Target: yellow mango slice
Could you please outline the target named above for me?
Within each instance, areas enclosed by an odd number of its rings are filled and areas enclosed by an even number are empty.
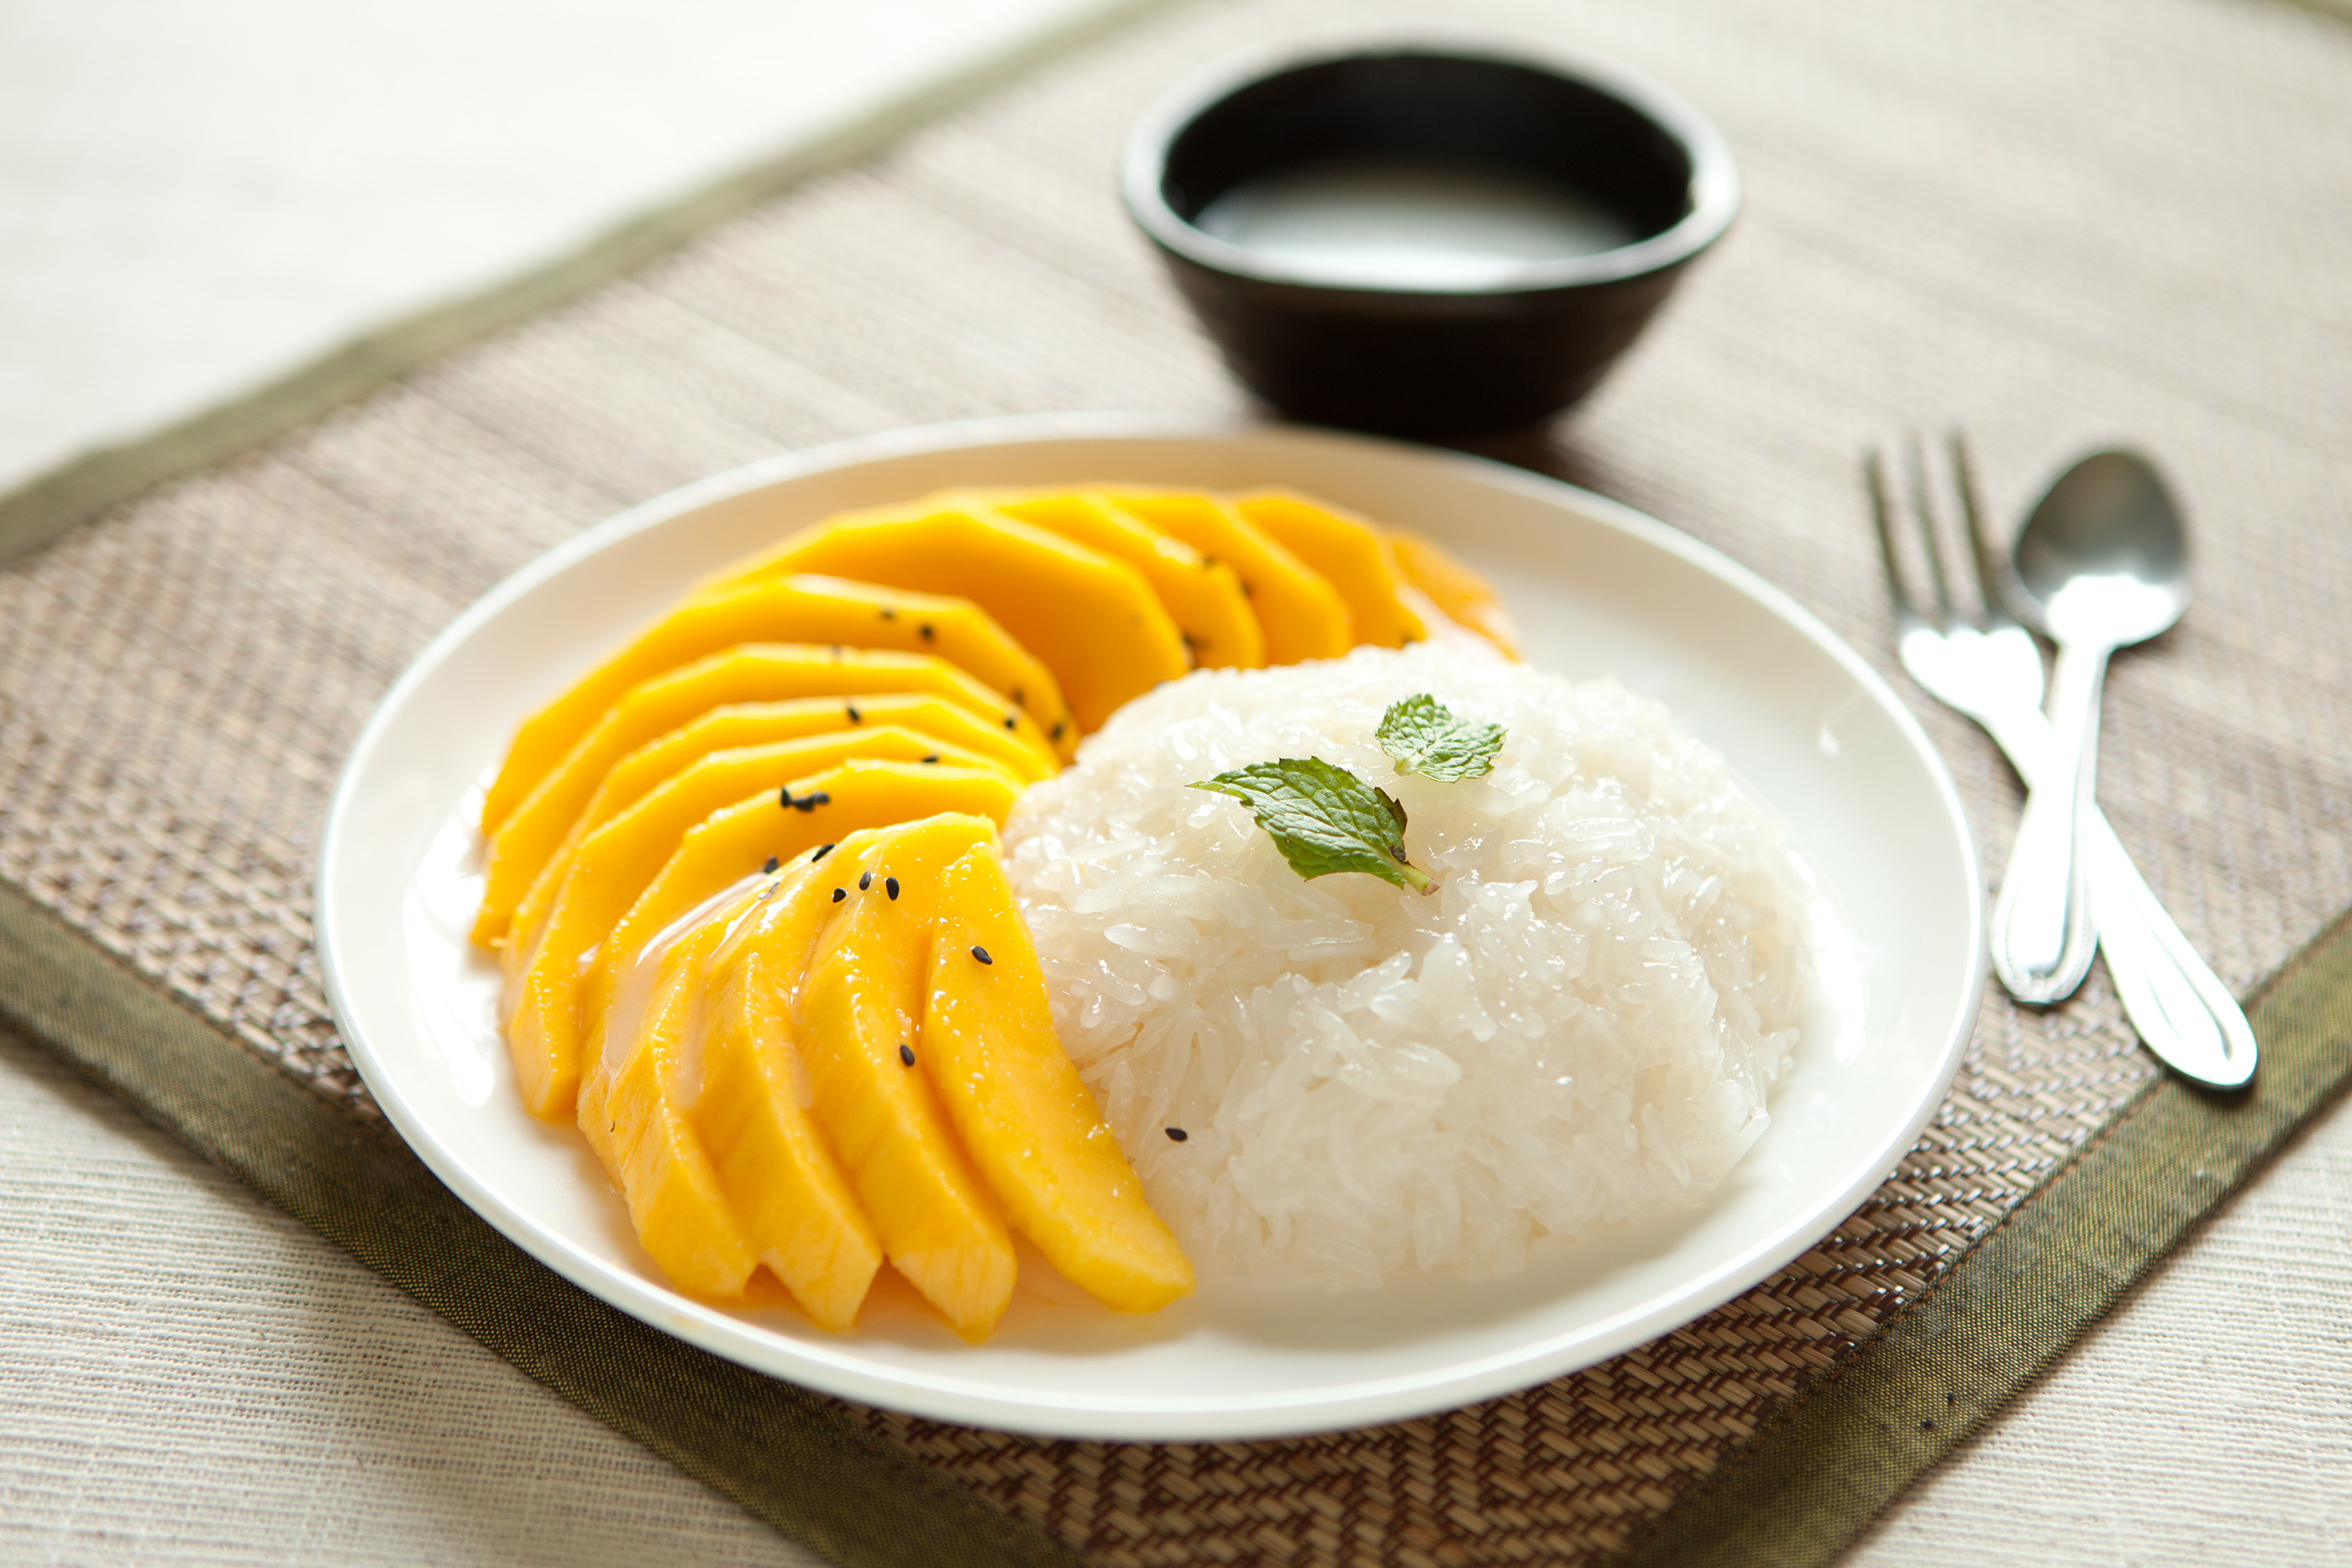
[[[575,1012],[582,1033],[577,1049],[597,1061],[618,982],[634,969],[644,948],[776,859],[784,863],[864,830],[890,826],[945,812],[979,816],[1002,824],[1021,788],[1001,770],[857,759],[784,787],[795,804],[779,811],[779,792],[768,792],[714,813],[688,833],[579,972]]]
[[[1062,703],[1051,674],[971,602],[818,576],[786,576],[693,595],[522,724],[482,805],[483,831],[495,831],[624,695],[645,681],[724,650],[749,643],[786,643],[888,650],[933,655],[971,675],[982,686],[1030,702],[1047,727],[1061,714]]]
[[[698,758],[719,750],[860,728],[896,726],[930,737],[957,752],[999,764],[1031,784],[1059,771],[1051,759],[963,706],[937,697],[895,693],[732,705],[713,709],[629,754],[607,774],[581,817],[592,828],[631,804],[643,794]]]
[[[1193,1289],[1194,1273],[1177,1241],[1144,1199],[1139,1180],[1059,1042],[1032,942],[991,842],[981,842],[942,875],[919,1054],[971,1157],[1019,1228],[1066,1277],[1119,1312],[1154,1311]]]
[[[791,1010],[812,948],[832,909],[830,864],[851,864],[878,835],[853,834],[823,863],[801,857],[771,893],[727,935],[703,967],[709,992],[704,1019],[700,1092],[693,1116],[723,1190],[760,1259],[816,1325],[837,1333],[851,1326],[885,1256],[881,1239],[808,1106],[810,1079]]]
[[[810,763],[803,772],[859,754],[906,758],[932,755],[960,764],[999,763],[1031,782],[1041,769],[1035,756],[961,707],[933,698],[895,694],[733,706],[715,710],[631,753],[614,768],[566,828],[553,821],[562,801],[544,791],[502,824],[488,843],[484,892],[473,933],[478,944],[491,931],[502,946],[510,931],[525,943],[536,930],[556,883],[540,887],[542,879],[560,879],[571,854],[589,833],[702,758],[723,750],[795,740],[824,741],[850,747]],[[895,743],[879,749],[860,749],[856,738],[887,731],[929,742],[912,750]],[[941,730],[977,740],[974,749],[941,737]]]
[[[1046,719],[1047,737],[1058,747],[1074,747],[1078,734],[1097,728],[1118,706],[1189,668],[1181,634],[1139,571],[1126,562],[981,507],[898,508],[848,514],[803,528],[768,551],[722,572],[709,586],[753,582],[794,573],[825,573],[921,591],[959,595],[979,604],[1054,673],[1069,705],[1073,727],[1055,731],[1057,720]]]
[[[1393,527],[1387,531],[1404,580],[1426,596],[1442,614],[1479,635],[1513,661],[1521,658],[1519,634],[1515,619],[1486,581],[1422,534]]]
[[[882,725],[713,753],[690,764],[583,839],[579,849],[560,867],[548,868],[559,877],[545,918],[518,931],[506,957],[510,979],[538,963],[544,942],[561,921],[568,929],[595,936],[625,910],[675,851],[688,831],[721,808],[856,758],[964,767],[1011,774],[992,762],[965,753],[950,765],[940,742],[903,727]]]
[[[1393,550],[1386,536],[1362,519],[1287,492],[1267,491],[1236,497],[1233,504],[1241,515],[1329,581],[1349,607],[1355,643],[1396,648],[1426,639],[1429,631],[1422,619],[1399,593],[1400,576]]]
[[[658,802],[650,798],[583,841],[527,960],[509,971],[508,1038],[521,1099],[534,1115],[557,1121],[573,1115],[583,1060],[600,1058],[614,980],[635,966],[640,950],[669,926],[762,868],[768,858],[786,861],[859,829],[886,825],[941,810],[979,810],[1001,821],[1021,788],[1003,769],[858,759],[713,810],[681,838],[667,833],[684,794]]]
[[[721,706],[838,697],[845,726],[859,700],[889,694],[934,696],[965,708],[1035,758],[1034,767],[1053,771],[1059,764],[1029,716],[962,672],[930,655],[801,644],[751,644],[728,650],[631,687],[498,830],[509,839],[503,849],[493,840],[492,859],[526,866],[538,852],[542,867],[613,768],[640,747]],[[519,871],[500,878],[494,899],[488,887],[472,935],[478,945],[497,946],[515,924],[521,908],[509,904]]]
[[[769,902],[806,857],[797,857],[773,873],[748,879],[643,946],[608,998],[594,1052],[582,1051],[573,1116],[585,1140],[609,1170],[616,1164],[613,1140],[624,1130],[612,1118],[614,1106],[634,1113],[633,1102],[614,1100],[644,1042],[664,1044],[660,1071],[648,1082],[658,1085],[690,1120],[700,1101],[702,1047],[708,1033],[708,972],[718,948]],[[699,1004],[674,1040],[656,1040],[655,1025],[662,1000],[675,986],[688,988]],[[691,963],[691,972],[677,971],[680,963]]]
[[[691,1050],[702,1006],[701,957],[724,931],[716,924],[671,947],[661,963],[622,1061],[599,1079],[593,1100],[583,1094],[579,1115],[593,1145],[620,1189],[641,1243],[670,1280],[688,1294],[720,1299],[739,1296],[759,1260],[678,1098],[681,1056]]]
[[[809,1078],[811,1105],[899,1272],[944,1314],[960,1336],[975,1342],[991,1331],[1009,1302],[1017,1268],[1002,1207],[965,1155],[919,1055],[931,929],[910,889],[933,887],[950,862],[993,835],[989,821],[943,815],[912,824],[881,839],[834,874],[804,884],[833,904],[834,915],[811,956],[795,1009]]]
[[[1355,642],[1348,606],[1331,584],[1218,497],[1196,493],[1119,490],[1107,497],[1119,509],[1188,543],[1207,559],[1231,565],[1243,585],[1261,626],[1266,664],[1279,665],[1344,653]]]
[[[1174,621],[1196,667],[1259,668],[1265,664],[1264,635],[1236,573],[1227,562],[1211,560],[1175,536],[1148,526],[1104,501],[1079,493],[983,493],[979,498],[1003,513],[1134,565]]]

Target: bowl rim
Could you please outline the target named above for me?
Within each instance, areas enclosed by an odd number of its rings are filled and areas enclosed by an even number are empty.
[[[1347,296],[1434,298],[1507,296],[1622,281],[1666,270],[1694,257],[1721,236],[1739,208],[1741,183],[1727,142],[1692,102],[1641,71],[1585,49],[1512,30],[1466,25],[1420,23],[1325,30],[1225,56],[1183,78],[1146,110],[1129,132],[1120,157],[1119,183],[1130,218],[1163,250],[1213,272]],[[1214,107],[1256,83],[1324,63],[1384,56],[1477,60],[1538,70],[1601,92],[1643,116],[1683,147],[1691,162],[1690,212],[1661,232],[1612,250],[1522,265],[1490,283],[1461,286],[1370,285],[1330,277],[1308,266],[1276,258],[1218,238],[1177,214],[1165,199],[1163,183],[1168,152],[1181,133]]]

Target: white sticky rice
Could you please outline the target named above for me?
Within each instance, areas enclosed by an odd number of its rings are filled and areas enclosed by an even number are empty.
[[[1199,672],[1134,701],[1084,746],[1074,768],[1026,792],[1005,830],[1006,863],[1034,936],[1063,1040],[1165,1218],[1206,1278],[1257,1277],[1346,1290],[1423,1273],[1474,1278],[1515,1270],[1545,1244],[1699,1198],[1720,1181],[1767,1126],[1767,1094],[1793,1047],[1810,980],[1807,883],[1773,821],[1738,789],[1718,755],[1674,730],[1665,709],[1604,679],[1576,685],[1458,644],[1430,643],[1259,672]],[[1408,810],[1407,854],[1441,882],[1426,897],[1358,873],[1301,880],[1241,802],[1185,786],[1251,761],[1323,757],[1390,790]],[[1460,783],[1397,776],[1372,735],[1389,703],[1426,690],[1468,719],[1501,722],[1508,735],[1492,774]]]

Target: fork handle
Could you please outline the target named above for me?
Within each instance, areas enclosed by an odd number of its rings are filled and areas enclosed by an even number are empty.
[[[2079,820],[2100,944],[2124,1008],[2137,1033],[2154,1054],[2182,1075],[2216,1088],[2239,1088],[2252,1077],[2258,1059],[2257,1041],[2242,1009],[2212,969],[2199,956],[2147,883],[2095,802]],[[2040,711],[2022,706],[2017,712],[1982,715],[1988,727],[2030,788],[2045,778],[2058,737]]]
[[[2032,781],[1993,914],[1991,941],[1994,965],[2005,987],[2020,1000],[2037,1005],[2053,1005],[2072,994],[2087,974],[2095,948],[2096,930],[2079,826],[2092,800],[2100,693],[2109,650],[2100,643],[2062,642],[2053,676],[2053,721],[2056,733],[2042,776]]]

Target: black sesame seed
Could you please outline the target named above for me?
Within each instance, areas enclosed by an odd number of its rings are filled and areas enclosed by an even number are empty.
[[[1189,1134],[1185,1129],[1180,1127],[1171,1126],[1164,1129],[1166,1134],[1171,1142],[1181,1143],[1187,1141]]]
[[[787,802],[805,813],[813,812],[817,807],[830,803],[829,792],[815,791],[796,800],[787,799]]]
[[[915,1065],[916,1056],[910,1046],[902,1042],[898,1051],[900,1061],[904,1066],[910,1068]]]
[[[920,759],[923,764],[938,764],[941,759],[940,754],[934,753],[926,756]]]
[[[1003,717],[1003,726],[1009,731],[1017,729],[1017,715],[1008,714]]]
[[[781,788],[779,804],[782,809],[790,809],[795,804],[788,785]]]
[[[929,623],[925,623],[920,626],[920,635],[924,641],[932,641],[935,637],[935,632],[933,626]]]
[[[1066,734],[1066,721],[1057,720],[1051,731],[1049,738],[1057,742]]]
[[[992,965],[992,960],[984,947],[975,945],[971,950],[973,957],[979,962],[984,965]]]
[[[1025,688],[1016,686],[1010,694],[1012,700],[1018,706],[1025,706]]]
[[[847,895],[846,889],[837,886],[833,891],[832,901],[837,903],[845,899]]]
[[[885,621],[896,620],[897,611],[894,607],[886,607],[880,609],[880,617]]]
[[[862,713],[853,705],[845,707],[846,716],[852,725],[862,724]]]
[[[870,888],[872,882],[872,874],[870,870],[861,873],[858,883],[859,891],[866,891]]]
[[[894,901],[898,897],[899,890],[899,883],[895,877],[886,878],[885,885],[887,897]]]
[[[763,874],[773,874],[778,869],[781,862],[777,857],[772,856],[766,860],[762,869]]]
[[[810,863],[814,864],[819,862],[836,847],[835,843],[827,843],[822,846],[812,854]]]

